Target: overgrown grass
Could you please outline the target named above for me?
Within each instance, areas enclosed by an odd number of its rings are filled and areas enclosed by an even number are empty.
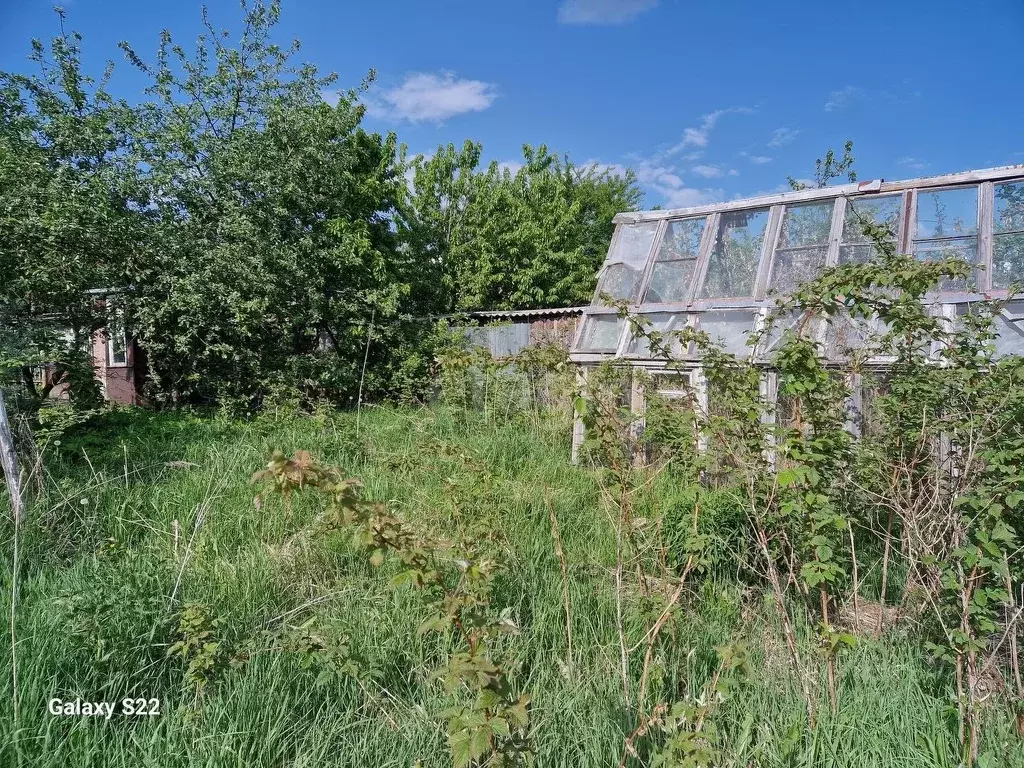
[[[358,434],[354,415],[324,413],[314,417],[264,417],[252,422],[131,411],[110,414],[46,456],[45,491],[35,499],[21,534],[21,592],[15,618],[20,706],[15,730],[9,634],[0,639],[0,766],[378,766],[444,766],[450,763],[440,712],[452,701],[430,677],[445,649],[416,633],[425,609],[411,590],[389,588],[387,566],[382,574],[345,546],[309,535],[317,499],[298,494],[290,510],[277,498],[255,505],[251,474],[265,464],[271,449],[304,450],[364,481],[368,496],[438,532],[492,530],[507,566],[492,597],[496,607],[510,606],[522,632],[507,640],[514,684],[533,695],[532,727],[540,766],[617,766],[634,716],[623,709],[614,592],[615,531],[592,471],[570,466],[567,423],[513,418],[496,424],[462,412],[381,408],[362,412]],[[910,637],[894,632],[877,641],[865,639],[841,659],[840,710],[809,733],[801,698],[788,671],[783,642],[762,594],[741,583],[726,562],[714,575],[694,582],[679,616],[667,626],[654,693],[668,702],[699,693],[716,666],[715,646],[740,633],[752,650],[753,673],[745,688],[714,715],[724,746],[736,766],[956,766],[956,720],[951,683]],[[222,621],[216,637],[239,661],[218,670],[200,696],[185,683],[183,663],[167,656],[175,613],[182,604],[201,604]],[[321,670],[292,654],[271,651],[242,654],[245,643],[266,630],[310,620],[325,636],[346,637],[359,672],[317,683]],[[160,717],[93,719],[49,715],[49,698],[114,701],[129,695],[160,698]],[[1010,713],[996,703],[988,709],[983,749],[997,765],[1024,765]],[[561,571],[549,520],[549,501],[557,516],[567,560],[574,658],[568,660]],[[9,617],[13,531],[6,509],[3,526],[3,614]],[[635,643],[644,632],[640,600],[626,600],[625,631]],[[657,497],[674,504],[681,492],[663,475]]]

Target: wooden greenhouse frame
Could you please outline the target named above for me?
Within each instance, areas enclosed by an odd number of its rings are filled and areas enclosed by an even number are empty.
[[[952,320],[971,303],[987,299],[1006,299],[1010,283],[1024,280],[1024,208],[1011,210],[1000,228],[997,191],[1008,184],[1024,190],[1024,164],[893,182],[875,180],[818,189],[810,189],[681,209],[620,213],[614,219],[616,226],[605,264],[601,269],[593,303],[585,309],[569,354],[584,379],[590,367],[609,360],[656,374],[686,375],[699,407],[706,409],[708,398],[698,357],[690,350],[680,351],[681,370],[667,370],[663,362],[652,360],[634,342],[627,322],[600,300],[603,292],[628,303],[630,315],[645,315],[660,331],[689,326],[704,330],[724,344],[726,349],[764,365],[763,391],[771,402],[775,387],[767,356],[771,345],[748,347],[745,338],[760,329],[780,294],[771,290],[776,274],[785,275],[784,257],[813,262],[803,277],[850,259],[872,246],[869,241],[856,239],[851,223],[868,218],[888,225],[895,245],[900,253],[958,252],[976,265],[976,284],[938,291],[927,298],[934,312]],[[753,239],[742,233],[756,258],[740,265],[748,268],[749,279],[743,288],[725,292],[708,290],[709,275],[729,270],[731,233],[753,219],[763,221]],[[1024,301],[1013,300],[998,319],[997,354],[1024,354]],[[787,216],[802,209],[817,216],[819,239],[810,244],[782,242],[797,226]],[[998,279],[993,280],[993,254],[996,237],[1005,237],[1011,259],[999,261]],[[680,256],[667,233],[689,229],[692,248]],[[634,382],[630,403],[642,421],[644,394]],[[918,218],[922,201],[935,205],[936,219]],[[582,423],[573,429],[574,461],[583,438]],[[844,357],[826,345],[829,364],[842,367]],[[959,210],[947,228],[946,200]],[[872,218],[887,207],[893,215],[884,223]],[[672,294],[677,300],[660,301],[663,293]],[[826,327],[822,324],[820,341],[825,342]]]

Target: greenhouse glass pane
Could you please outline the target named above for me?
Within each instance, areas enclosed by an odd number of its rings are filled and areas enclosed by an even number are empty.
[[[752,295],[759,264],[762,244],[768,219],[768,209],[722,213],[701,296],[703,298],[722,298],[745,297]]]
[[[1013,321],[1001,315],[997,318],[996,327],[998,335],[994,343],[997,356],[1019,355],[1024,357],[1024,318]],[[1016,302],[1007,307],[1013,312],[1015,303],[1017,314],[1024,310],[1024,304]]]
[[[921,261],[937,261],[945,258],[956,257],[973,264],[977,257],[977,242],[975,238],[967,238],[944,241],[931,241],[915,242],[913,251],[916,258]]]
[[[914,243],[913,252],[916,259],[920,261],[937,261],[948,258],[958,258],[964,260],[973,265],[977,259],[977,238],[968,238],[944,241],[927,241]],[[974,269],[969,279],[944,279],[938,289],[946,291],[962,291],[977,285],[977,270]]]
[[[915,227],[915,239],[927,239],[970,236],[977,234],[978,214],[978,191],[976,187],[969,188],[917,193],[917,219]]]
[[[618,316],[609,314],[590,316],[586,318],[578,349],[582,351],[614,351],[617,347],[621,321]]]
[[[613,299],[635,301],[640,282],[643,275],[658,226],[657,221],[640,224],[619,226],[612,249],[606,261],[607,265],[594,296],[593,305],[600,305],[604,303],[601,299],[601,293],[609,293]]]
[[[705,224],[705,217],[680,220],[670,222],[658,251],[657,262],[681,259],[696,259],[698,252]]]
[[[992,283],[994,288],[1004,289],[1009,287],[1012,282],[1024,280],[1024,233],[1014,233],[1010,234],[997,234],[994,238],[994,243],[992,265]]]
[[[819,247],[785,251],[777,250],[775,254],[770,285],[770,289],[775,293],[781,296],[789,295],[802,283],[815,278],[819,275],[824,267],[827,254],[827,247]]]
[[[827,246],[829,238],[834,202],[829,202],[793,206],[787,206],[783,218],[778,247],[784,249],[802,246]]]
[[[635,269],[625,264],[620,263],[607,266],[602,276],[595,294],[592,305],[605,305],[601,294],[608,293],[612,299],[635,301],[642,275],[642,270]]]
[[[653,268],[650,283],[643,299],[644,303],[684,302],[688,296],[691,282],[695,268],[695,259],[680,260],[656,263]]]
[[[721,345],[724,351],[737,357],[743,358],[749,356],[753,349],[746,343],[754,332],[756,324],[756,313],[744,311],[719,311],[702,313],[699,319],[699,328],[710,336],[711,340]]]
[[[644,316],[650,323],[646,328],[647,334],[654,332],[665,333],[682,325],[675,322],[677,316],[670,313],[656,313]],[[634,333],[627,348],[628,354],[646,357],[651,356],[649,335],[638,335]],[[679,346],[678,341],[672,341],[671,348],[673,354],[678,354]],[[661,338],[661,345],[666,344],[668,340]]]
[[[861,318],[854,319],[844,315],[833,315],[828,318],[825,333],[825,342],[827,353],[830,358],[845,358],[853,351],[875,346],[880,338],[886,333],[886,327],[877,318],[869,321]]]
[[[841,245],[839,252],[839,264],[854,263],[862,264],[868,262],[875,254],[876,246],[869,244],[863,244],[859,245]]]
[[[864,233],[864,224],[871,223],[882,226],[888,230],[890,239],[895,240],[898,235],[900,217],[902,213],[902,195],[850,199],[846,205],[841,242],[848,244],[871,243],[873,239]]]
[[[694,394],[691,376],[688,372],[667,374],[657,374],[652,377],[650,389],[663,396],[671,398],[692,398]]]
[[[1024,181],[1015,183],[996,185],[994,201],[994,233],[1024,232]]]
[[[1001,357],[1011,355],[1024,355],[1024,308],[1024,302],[1014,301],[1007,304],[1005,309],[1010,317],[1006,317],[1002,312],[997,312],[993,318],[993,330],[996,334],[996,338],[992,341],[995,349],[995,357]],[[958,329],[963,327],[963,321],[958,319],[969,313],[983,313],[984,309],[977,305],[962,304],[957,305]]]
[[[628,225],[620,225],[618,231],[614,249],[607,259],[608,263],[624,263],[642,271],[647,261],[658,226],[658,222],[648,222],[648,223]]]
[[[821,320],[818,316],[805,315],[795,312],[790,312],[783,316],[776,317],[771,326],[762,338],[760,345],[763,354],[770,357],[784,341],[788,339],[790,334],[794,336],[798,334],[805,339],[813,340],[817,338]]]

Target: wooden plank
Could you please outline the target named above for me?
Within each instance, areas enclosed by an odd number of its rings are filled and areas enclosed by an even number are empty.
[[[580,453],[581,447],[585,439],[585,424],[574,411],[574,416],[572,434],[571,457],[571,463],[575,465],[579,464]],[[585,366],[578,366],[576,373],[576,384],[578,393],[580,397],[585,397],[587,390],[587,381],[588,371]],[[573,406],[575,412],[575,403]]]
[[[21,489],[21,476],[2,389],[0,391],[0,458],[8,490],[10,494],[13,516],[16,523],[21,521],[24,516],[24,504]]]
[[[751,296],[757,301],[764,300],[769,282],[774,260],[775,252],[781,232],[782,219],[785,212],[785,206],[777,205],[769,209],[769,215],[762,241],[757,271]]]
[[[718,234],[721,218],[719,214],[714,214],[707,217],[705,224],[705,230],[703,234],[695,266],[695,272],[691,282],[690,292],[684,305],[688,306],[694,302],[702,289],[709,266],[711,256]]]
[[[838,197],[835,201],[833,211],[825,263],[826,268],[833,267],[838,263],[839,253],[846,210],[846,198]]]
[[[992,284],[992,277],[993,259],[992,248],[994,241],[994,184],[987,182],[980,185],[979,192],[979,213],[978,246],[977,256],[982,259],[983,272],[980,276],[978,287],[983,291],[991,290]]]

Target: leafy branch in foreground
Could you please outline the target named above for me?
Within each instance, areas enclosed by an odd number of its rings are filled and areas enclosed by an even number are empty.
[[[507,767],[532,764],[527,694],[516,695],[507,672],[495,659],[499,637],[519,632],[508,608],[495,613],[491,604],[491,586],[500,565],[469,542],[458,548],[447,542],[419,532],[380,504],[363,500],[361,483],[343,476],[340,470],[314,462],[306,451],[289,458],[277,450],[264,470],[254,474],[254,481],[269,481],[275,491],[285,494],[308,488],[321,493],[328,501],[320,523],[324,534],[335,531],[347,534],[353,546],[367,554],[371,565],[381,566],[390,554],[401,568],[391,582],[393,587],[409,584],[419,591],[431,614],[419,627],[420,634],[434,632],[453,637],[458,648],[435,674],[449,693],[466,692],[468,700],[446,711],[449,746],[456,768],[467,766]]]

